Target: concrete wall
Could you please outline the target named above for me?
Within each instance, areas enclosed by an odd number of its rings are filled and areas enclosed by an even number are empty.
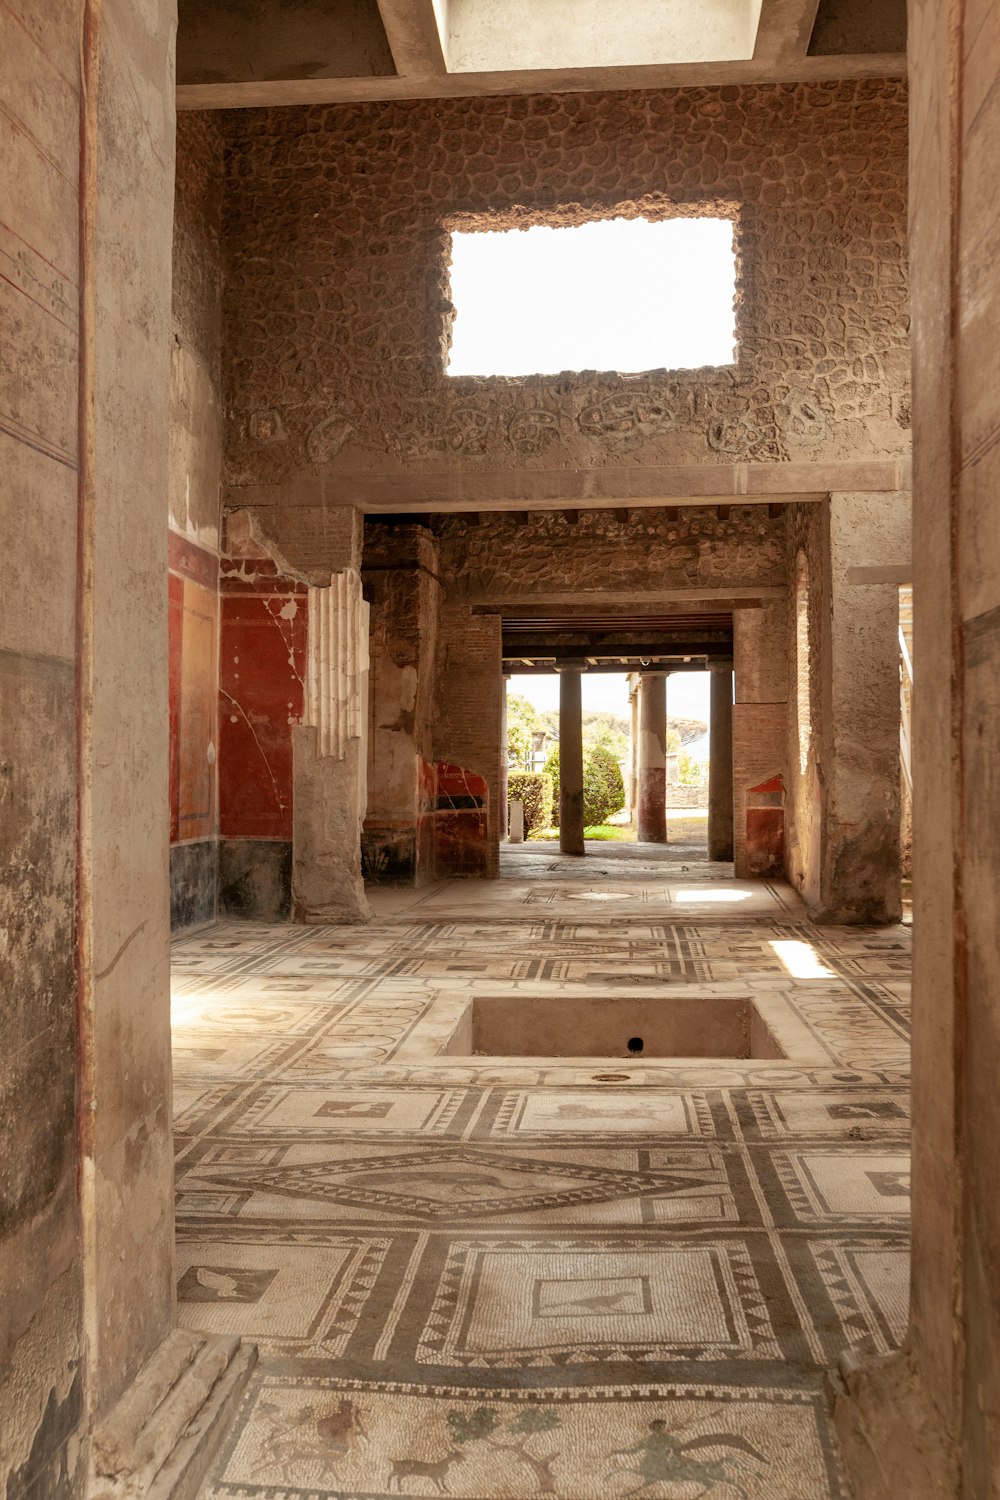
[[[905,263],[905,88],[893,81],[444,101],[234,112],[227,124],[231,148],[226,220],[231,269],[226,291],[226,473],[231,501],[248,485],[277,486],[271,498],[296,500],[321,475],[339,478],[325,493],[355,502],[379,480],[389,509],[405,478],[433,475],[471,505],[491,475],[574,473],[593,469],[896,457],[910,449]],[[625,212],[669,212],[671,201],[692,206],[720,200],[738,211],[740,363],[734,368],[646,374],[451,380],[443,373],[450,321],[447,225],[496,214],[498,224],[517,224],[547,213],[555,223],[627,204]]]
[[[7,108],[2,118],[5,276],[0,280],[5,374],[0,375],[0,444],[5,458],[1,491],[11,580],[0,640],[0,798],[10,854],[0,879],[5,1025],[0,1192],[0,1484],[9,1497],[82,1495],[87,1450],[78,1437],[110,1406],[169,1329],[172,1313],[172,1165],[168,1016],[166,480],[173,168],[172,7],[106,0],[98,29],[93,17],[82,47],[76,7],[14,5],[0,15]]]
[[[173,258],[169,476],[169,636],[170,654],[171,922],[175,930],[214,919],[218,873],[217,812],[220,486],[222,435],[221,383],[222,201],[223,139],[217,116],[190,113],[179,116],[173,231]]]

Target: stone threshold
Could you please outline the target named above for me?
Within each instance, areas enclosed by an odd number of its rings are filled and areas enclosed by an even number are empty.
[[[179,1328],[171,1332],[141,1370],[92,1438],[88,1500],[194,1500],[235,1413],[257,1356],[256,1347],[235,1336],[210,1335]]]

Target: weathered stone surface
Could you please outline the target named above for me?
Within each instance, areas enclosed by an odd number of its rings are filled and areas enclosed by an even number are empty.
[[[437,761],[462,768],[482,778],[488,790],[486,816],[488,829],[487,848],[483,873],[495,878],[499,867],[499,831],[498,827],[501,705],[502,691],[500,618],[496,615],[475,616],[462,602],[443,598],[439,615],[434,731],[434,754]]]
[[[330,498],[351,502],[349,474],[462,470],[471,494],[480,470],[593,468],[627,459],[639,464],[893,455],[909,451],[909,419],[905,257],[905,88],[893,81],[283,109],[232,115],[228,221],[233,260],[226,293],[227,385],[233,397],[226,438],[228,480],[235,485],[289,481],[316,468],[331,477]],[[485,221],[499,228],[540,218],[564,223],[595,215],[688,212],[716,203],[737,218],[741,362],[731,369],[649,373],[637,378],[600,374],[492,380],[448,379],[443,365],[452,316],[447,274],[448,230]],[[254,412],[276,412],[285,438],[254,436]],[[333,447],[322,438],[332,423],[338,436]]]
[[[370,609],[370,732],[367,806],[361,853],[367,880],[377,883],[424,883],[433,877],[434,770],[431,762],[438,608],[441,589],[438,574],[438,546],[431,532],[421,526],[387,527],[369,524],[366,528],[362,578]]]
[[[662,594],[665,589],[732,589],[781,586],[786,581],[783,519],[769,517],[766,506],[733,507],[727,519],[719,520],[714,508],[690,507],[676,511],[584,512],[569,518],[560,512],[540,512],[524,516],[483,514],[473,526],[463,517],[437,517],[434,525],[440,540],[440,573],[451,595],[495,602],[548,594],[607,593],[629,599],[638,593]]]
[[[213,921],[216,915],[218,876],[218,840],[210,839],[173,845],[170,850],[171,930],[175,931]]]
[[[221,367],[223,258],[222,237],[223,135],[216,115],[182,114],[177,121],[177,164],[173,227],[170,461],[169,503],[171,525],[202,544],[219,548],[219,491],[222,445]]]
[[[317,753],[317,730],[312,726],[297,726],[292,735],[294,781],[292,898],[294,919],[308,924],[366,922],[369,916],[360,863],[360,832],[364,815],[363,782],[364,743],[359,737],[348,741],[342,758]]]

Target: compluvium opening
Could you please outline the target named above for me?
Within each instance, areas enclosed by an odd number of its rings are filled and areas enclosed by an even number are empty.
[[[731,365],[735,359],[736,266],[733,219],[720,217],[680,217],[651,220],[614,218],[568,226],[535,225],[525,229],[456,231],[452,233],[450,295],[455,314],[447,371],[450,376],[518,376],[579,371],[637,372]]]

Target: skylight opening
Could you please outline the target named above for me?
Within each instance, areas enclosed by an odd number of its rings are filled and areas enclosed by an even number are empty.
[[[452,233],[451,240],[451,301],[456,311],[446,372],[451,376],[518,376],[588,371],[631,373],[733,365],[736,357],[734,224],[730,218],[677,218],[661,219],[609,219],[571,226]]]

